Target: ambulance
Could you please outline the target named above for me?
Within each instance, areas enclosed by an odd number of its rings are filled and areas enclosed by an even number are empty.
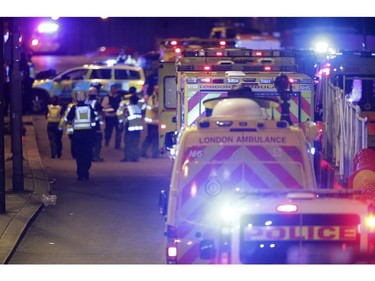
[[[159,147],[162,152],[165,152],[164,139],[167,132],[176,129],[177,92],[177,82],[176,61],[185,55],[195,51],[209,48],[222,49],[234,47],[234,40],[198,38],[194,37],[187,38],[167,38],[160,41],[159,48],[158,78],[159,92],[159,118],[160,122],[159,129]]]
[[[203,103],[205,99],[214,98],[226,95],[228,91],[244,86],[250,88],[259,96],[281,98],[274,84],[275,79],[282,73],[287,74],[289,78],[291,87],[289,98],[291,116],[293,123],[305,122],[314,120],[314,86],[313,79],[306,74],[298,72],[303,68],[300,63],[302,55],[292,50],[256,50],[229,48],[207,48],[187,51],[176,61],[175,65],[162,65],[159,71],[160,107],[159,112],[160,116],[159,143],[164,147],[164,139],[168,131],[178,130],[184,126],[190,126],[201,116],[205,115]],[[268,110],[269,115],[277,118],[281,113],[281,107]]]
[[[333,264],[354,263],[365,257],[374,257],[375,236],[374,211],[374,202],[358,194],[354,198],[354,191],[318,189],[315,179],[310,145],[301,129],[282,120],[270,119],[266,111],[278,106],[276,99],[253,96],[245,96],[233,95],[227,97],[209,98],[202,103],[210,111],[206,117],[199,117],[192,124],[181,129],[175,139],[173,167],[169,189],[162,190],[160,197],[160,213],[165,216],[166,264]]]

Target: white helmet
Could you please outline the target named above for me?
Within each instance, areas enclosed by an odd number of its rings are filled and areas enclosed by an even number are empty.
[[[82,91],[76,91],[75,94],[76,101],[85,101],[87,97],[87,96],[86,92]]]
[[[94,87],[90,87],[88,90],[88,95],[91,96],[96,96],[98,95],[98,91],[97,88]]]

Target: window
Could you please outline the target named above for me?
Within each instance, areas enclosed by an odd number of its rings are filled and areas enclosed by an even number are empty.
[[[87,69],[77,69],[79,70],[74,70],[67,73],[62,76],[64,80],[85,80],[85,78],[87,74]]]
[[[134,70],[120,69],[115,69],[115,79],[118,80],[136,80],[140,79],[140,74],[139,72]]]
[[[111,79],[111,69],[93,69],[91,75],[90,79]]]
[[[177,105],[177,97],[176,90],[177,86],[176,85],[176,81],[175,77],[165,77],[164,82],[164,107],[167,109],[176,109]]]

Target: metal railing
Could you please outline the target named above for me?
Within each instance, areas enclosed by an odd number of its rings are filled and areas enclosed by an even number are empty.
[[[353,160],[356,153],[360,150],[367,147],[368,136],[367,119],[360,116],[361,111],[359,106],[348,101],[342,89],[333,85],[329,79],[321,79],[321,85],[323,108],[323,142],[322,147],[323,157],[336,167],[338,168],[338,172],[343,182],[347,183],[349,177],[353,172]]]

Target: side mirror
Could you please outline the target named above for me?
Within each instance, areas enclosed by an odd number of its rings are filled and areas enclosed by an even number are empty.
[[[175,131],[170,131],[166,133],[165,138],[165,146],[168,151],[170,151],[177,142],[177,132]]]

